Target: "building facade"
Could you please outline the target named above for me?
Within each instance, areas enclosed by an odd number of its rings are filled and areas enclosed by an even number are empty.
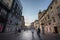
[[[38,15],[39,23],[39,24],[41,28],[41,30],[44,30],[44,33],[60,33],[60,20],[59,22],[60,18],[60,14],[59,16],[60,12],[60,0],[52,0],[52,1],[45,12],[46,13],[43,13],[43,16],[42,13],[41,11],[39,14],[42,15],[42,16],[39,17]],[[41,18],[40,19],[40,17],[41,17]]]
[[[8,20],[8,15],[11,9],[13,4],[13,0],[0,0],[0,32],[4,32],[6,27],[6,24]]]
[[[30,26],[30,27],[34,27],[34,22],[32,22]]]
[[[21,16],[21,28],[24,29],[25,25],[25,21],[24,16]]]
[[[6,25],[5,32],[14,32],[19,29],[21,28],[21,22],[22,10],[22,6],[20,0],[14,0],[11,11],[10,12],[8,16],[8,20]]]
[[[37,30],[39,26],[38,21],[39,20],[35,20],[34,23],[34,28]]]
[[[42,22],[43,24],[44,22],[42,18],[45,14],[46,10],[41,11],[43,12],[40,11],[38,14],[38,21],[41,32],[42,34],[44,31],[44,26],[42,26]]]

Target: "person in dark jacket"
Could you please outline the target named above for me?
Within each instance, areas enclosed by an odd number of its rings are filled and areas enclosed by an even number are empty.
[[[37,30],[37,34],[40,38],[40,28],[38,28]]]

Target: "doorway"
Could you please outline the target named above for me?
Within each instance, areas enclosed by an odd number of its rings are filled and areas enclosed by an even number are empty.
[[[55,34],[56,33],[58,33],[58,31],[57,27],[54,27]]]

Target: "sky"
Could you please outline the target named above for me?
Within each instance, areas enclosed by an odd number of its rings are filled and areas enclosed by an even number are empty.
[[[38,20],[38,13],[39,11],[43,11],[43,10],[47,9],[47,8],[51,2],[51,0],[20,0],[23,8],[22,15],[24,16],[25,20],[25,25],[28,26],[30,25],[30,23],[36,20]]]

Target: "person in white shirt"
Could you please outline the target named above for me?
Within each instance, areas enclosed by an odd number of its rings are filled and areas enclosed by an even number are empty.
[[[31,28],[32,36],[34,33],[34,27]]]

